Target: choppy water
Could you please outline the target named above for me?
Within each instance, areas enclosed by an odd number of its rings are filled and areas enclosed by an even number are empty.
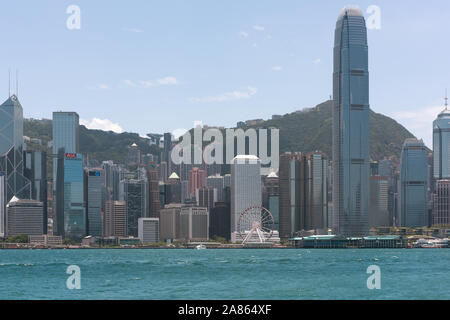
[[[277,249],[222,249],[214,250],[156,249],[91,249],[87,250],[0,250],[0,299],[450,299],[450,249],[340,249],[335,250]],[[81,272],[81,290],[68,290],[66,284],[67,277],[66,270],[69,265],[79,265]],[[381,268],[381,290],[371,290],[367,289],[367,269],[372,264]]]

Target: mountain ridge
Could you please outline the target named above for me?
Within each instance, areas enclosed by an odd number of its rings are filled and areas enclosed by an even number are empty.
[[[270,119],[251,126],[244,126],[244,128],[265,128],[274,127],[280,129],[280,153],[288,151],[298,151],[302,152],[323,151],[331,160],[332,138],[332,101],[328,100],[312,108],[308,108],[283,115],[274,119]],[[89,129],[80,124],[80,153],[88,155],[90,159],[95,159],[100,163],[105,160],[112,160],[118,163],[124,163],[127,152],[127,147],[133,143],[138,145],[142,154],[150,153],[159,156],[161,150],[158,146],[148,144],[149,139],[141,137],[136,133],[125,132],[121,133],[99,130]],[[413,134],[395,120],[389,117],[370,110],[370,128],[371,156],[372,160],[379,160],[385,158],[391,158],[394,163],[398,162],[404,140],[408,138],[414,138]],[[52,140],[52,121],[47,119],[24,119],[24,135],[33,138],[42,139],[42,145],[36,143],[26,142],[29,150],[42,150],[51,153],[51,149],[46,144]]]

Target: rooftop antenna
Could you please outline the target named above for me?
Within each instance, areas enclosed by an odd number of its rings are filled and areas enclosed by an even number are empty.
[[[448,103],[448,99],[447,90],[446,88],[445,102],[445,108],[447,111]]]
[[[18,87],[19,79],[18,81],[19,77],[19,71],[20,70],[16,69],[16,96],[18,99],[19,85]]]
[[[9,80],[8,85],[8,97],[12,96],[11,95],[11,71],[9,68],[8,72],[9,70],[9,75],[8,82]]]

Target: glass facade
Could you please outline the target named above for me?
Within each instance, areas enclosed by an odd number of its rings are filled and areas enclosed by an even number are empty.
[[[4,173],[6,177],[6,183],[5,187],[6,197],[6,202],[9,202],[13,196],[22,199],[30,199],[31,195],[31,188],[30,181],[24,177],[23,151],[24,147],[23,140],[23,110],[21,105],[16,96],[12,94],[0,107],[0,171]]]
[[[333,95],[333,206],[334,226],[336,233],[348,236],[365,236],[368,232],[369,202],[369,183],[370,163],[369,152],[370,148],[369,139],[369,82],[367,32],[365,20],[360,9],[356,7],[347,7],[342,10],[336,23],[334,55]]]
[[[446,109],[440,113],[433,123],[433,171],[435,179],[450,179],[450,112]]]
[[[370,216],[369,220],[370,228],[383,227],[392,226],[391,219],[389,213],[388,201],[389,191],[389,178],[380,176],[370,176]]]
[[[58,156],[57,185],[57,233],[65,238],[69,238],[75,240],[81,240],[86,234],[86,218],[84,200],[84,181],[83,158],[81,154],[73,153],[67,153],[61,154],[61,151]]]
[[[138,237],[138,219],[148,217],[148,183],[147,179],[127,179],[120,182],[120,200],[126,202],[126,225],[127,235],[130,236]]]
[[[259,158],[253,155],[238,155],[232,160],[231,169],[231,232],[236,232],[238,225],[240,216],[242,212],[252,206],[262,206],[261,183],[261,174],[260,176],[261,163]]]
[[[59,150],[63,147],[65,153],[79,153],[79,117],[77,113],[73,112],[53,112],[53,133],[53,154],[58,154]],[[56,183],[56,176],[57,160],[56,157],[53,161],[53,184],[55,189]]]
[[[105,161],[102,163],[103,177],[103,184],[105,187],[105,194],[106,200],[119,200],[119,186],[121,173],[121,169],[119,165],[115,164],[111,161]]]
[[[103,179],[101,170],[93,169],[91,170],[87,170],[85,180],[86,184],[85,189],[86,193],[85,200],[86,198],[87,221],[87,235],[101,237],[103,224],[102,221],[102,202],[103,188],[102,181]]]
[[[273,217],[274,221],[274,230],[279,231],[279,202],[280,198],[279,195],[269,195],[268,200],[269,206],[268,206],[271,213]]]
[[[399,212],[397,224],[403,227],[423,227],[428,225],[428,181],[427,158],[427,151],[425,146],[421,140],[413,139],[407,139],[403,146],[401,155],[400,184],[400,188],[399,193],[400,197]]]
[[[432,225],[435,227],[446,227],[450,226],[450,180],[440,180],[436,181],[436,192],[434,196],[433,218]]]
[[[26,178],[30,180],[31,184],[31,199],[36,200],[43,203],[43,212],[44,234],[48,233],[47,232],[47,214],[48,208],[47,201],[48,203],[47,190],[48,186],[47,181],[47,153],[40,151],[24,151],[24,174]]]
[[[307,230],[328,229],[328,206],[327,177],[328,161],[323,153],[313,153],[306,156],[305,181],[305,229]]]

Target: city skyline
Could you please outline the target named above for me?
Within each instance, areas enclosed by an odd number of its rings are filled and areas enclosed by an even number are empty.
[[[444,270],[450,259],[446,250],[425,250],[450,248],[450,113],[447,94],[448,72],[447,15],[450,3],[434,0],[424,5],[365,0],[352,4],[339,0],[274,2],[270,0],[229,1],[133,0],[126,3],[80,0],[0,4],[0,26],[9,31],[2,39],[8,46],[0,52],[8,78],[0,77],[0,240],[1,300],[153,300],[170,317],[260,317],[281,318],[280,300],[335,300],[450,299],[450,290],[445,286],[450,274]],[[2,100],[1,87],[8,88],[8,97]],[[175,301],[161,304],[162,299]]]
[[[219,4],[203,3],[200,10],[175,0],[176,9],[167,21],[161,18],[169,9],[165,3],[142,4],[141,10],[151,15],[152,19],[142,19],[136,10],[104,2],[89,3],[81,1],[81,30],[70,31],[65,28],[67,3],[52,7],[41,3],[19,8],[13,4],[5,4],[3,12],[8,13],[0,24],[15,30],[14,37],[7,33],[5,41],[13,43],[15,49],[1,53],[0,57],[8,63],[0,80],[0,88],[8,88],[7,69],[19,69],[20,100],[27,107],[25,117],[50,118],[53,110],[78,111],[81,123],[89,127],[138,132],[143,135],[149,132],[166,132],[181,128],[190,128],[195,120],[202,120],[205,124],[231,126],[240,120],[269,117],[275,113],[283,114],[327,100],[331,92],[331,81],[332,61],[330,47],[332,36],[329,32],[338,11],[348,3],[339,1],[318,4],[289,2],[284,7],[274,7],[268,2],[260,2],[260,10],[252,11],[252,4]],[[413,4],[407,5],[382,2],[377,4],[381,10],[381,29],[369,30],[371,51],[369,66],[372,71],[371,96],[373,110],[393,117],[431,148],[430,122],[443,108],[443,92],[449,85],[445,76],[449,67],[438,61],[444,61],[447,43],[440,41],[445,35],[445,21],[443,13],[449,4],[423,7]],[[124,10],[132,10],[136,17],[132,21],[126,19],[117,25],[115,17]],[[359,4],[365,16],[371,16],[366,10],[373,3],[360,0]],[[210,107],[214,112],[202,114],[203,119],[197,119],[196,113]],[[222,20],[212,21],[217,9],[224,13]],[[438,44],[444,46],[444,50],[425,50]],[[121,105],[132,105],[136,113],[131,113]],[[22,54],[34,49],[40,47],[33,56]],[[36,30],[29,28],[37,21],[41,22]],[[210,31],[202,28],[203,24],[213,25]],[[412,61],[423,61],[423,57],[429,57],[419,66]],[[423,39],[420,44],[414,43],[415,36]],[[194,50],[201,53],[201,60],[194,55]],[[175,117],[167,110],[175,111],[180,117]],[[150,117],[135,117],[138,112]],[[47,21],[40,21],[43,16],[48,17]],[[216,73],[209,72],[214,65]],[[165,125],[163,119],[172,121]],[[304,28],[310,24],[316,28]],[[391,70],[394,62],[397,70]],[[420,96],[410,92],[421,92]],[[413,71],[409,65],[416,65]],[[423,81],[425,77],[433,81]]]
[[[402,189],[397,191],[397,195],[389,192],[389,201],[383,204],[378,200],[386,198],[389,191],[386,185],[396,183],[392,170],[383,189],[378,193],[370,194],[369,185],[381,180],[368,177],[379,176],[377,162],[371,163],[370,155],[369,122],[369,44],[367,32],[372,28],[365,20],[364,13],[358,6],[347,6],[340,11],[335,28],[333,59],[332,170],[329,170],[327,156],[319,150],[315,153],[321,164],[312,165],[312,158],[301,155],[306,150],[297,150],[300,158],[299,163],[292,162],[288,165],[300,166],[298,172],[290,168],[289,179],[299,180],[287,189],[282,183],[282,189],[290,195],[291,212],[287,212],[283,200],[279,205],[283,239],[306,230],[318,230],[322,233],[333,227],[335,234],[346,236],[366,236],[369,232],[369,224],[375,221],[370,215],[369,205],[380,206],[379,213],[386,216],[385,208],[389,210],[387,219],[380,219],[394,225],[417,227],[428,224],[430,213],[427,202],[429,197],[427,186],[432,182],[430,160],[423,145],[420,165],[415,164],[416,170],[409,168],[410,159],[406,150],[416,150],[407,144],[414,139],[405,139],[400,163]],[[211,168],[205,158],[195,167],[178,164],[172,156],[180,143],[173,142],[170,133],[164,133],[164,146],[150,154],[142,154],[137,144],[133,142],[128,146],[124,171],[119,171],[119,183],[103,195],[105,199],[126,201],[127,235],[137,237],[139,219],[157,215],[155,205],[160,204],[160,209],[169,204],[176,203],[191,204],[196,201],[200,207],[213,208],[219,190],[205,188],[209,172],[231,172],[231,232],[234,239],[242,216],[248,208],[259,207],[263,204],[261,177],[269,173],[264,174],[261,165],[264,161],[253,147],[257,134],[253,131],[255,140],[249,139],[248,154],[240,147],[230,155],[233,159],[230,167],[222,167],[217,163]],[[85,235],[100,236],[104,234],[101,215],[103,186],[109,189],[112,176],[108,177],[103,185],[100,171],[92,176],[85,170],[109,168],[110,163],[94,161],[94,165],[90,166],[89,156],[79,154],[79,133],[80,117],[76,111],[54,111],[52,127],[53,169],[53,192],[57,199],[52,209],[55,213],[57,234],[73,239],[80,239]],[[20,151],[17,156],[20,162],[22,158],[23,110],[16,95],[12,94],[1,107],[9,111],[12,122],[3,144],[11,144]],[[413,213],[409,194],[414,192],[416,201],[422,195],[421,209]],[[332,191],[332,219],[329,219],[328,193],[330,186]],[[41,182],[27,172],[34,188]],[[162,85],[177,83],[167,78],[156,82]],[[414,180],[410,173],[422,172],[421,180]],[[149,191],[153,194],[153,212],[150,213]],[[397,201],[396,197],[402,201],[395,209],[387,204]],[[198,102],[220,102],[211,98],[194,100]],[[442,139],[437,145],[446,151],[446,140]],[[150,189],[150,168],[152,164],[154,170]],[[420,215],[414,222],[408,222],[413,214]],[[39,169],[44,164],[42,157],[37,160]],[[419,185],[423,186],[413,192],[411,185]],[[119,197],[113,196],[114,188],[118,189]],[[280,172],[280,177],[286,180],[286,172]],[[257,90],[249,87],[252,96]],[[148,83],[144,86],[153,87],[154,83]],[[157,167],[159,171],[159,186],[157,179]],[[229,96],[220,97],[227,100]]]

